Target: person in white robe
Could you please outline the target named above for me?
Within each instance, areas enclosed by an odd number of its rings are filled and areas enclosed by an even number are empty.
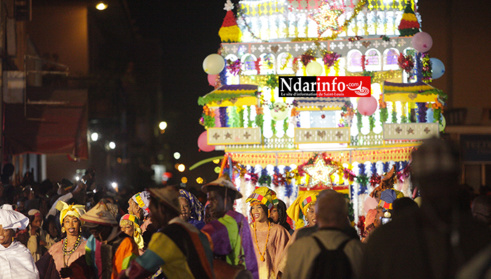
[[[30,252],[26,247],[19,242],[14,240],[16,230],[22,230],[26,228],[29,222],[29,219],[21,213],[14,211],[11,205],[3,205],[0,209],[0,279],[38,279],[39,277],[38,271]]]

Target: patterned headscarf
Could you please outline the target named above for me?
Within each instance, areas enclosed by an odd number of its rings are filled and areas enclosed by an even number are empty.
[[[130,214],[126,214],[121,217],[120,222],[120,226],[122,226],[123,225],[125,220],[131,222],[132,222],[133,225],[135,230],[133,237],[139,249],[143,249],[144,247],[144,242],[141,231],[140,226],[140,220],[135,216]]]
[[[150,193],[147,191],[143,191],[136,194],[132,197],[133,201],[137,203],[139,207],[143,209],[144,218],[145,217],[147,217],[149,215],[150,211],[149,207],[150,199]]]
[[[60,211],[60,224],[63,225],[63,220],[64,220],[66,216],[72,216],[77,218],[80,220],[81,216],[86,213],[84,205],[69,205],[66,203],[62,201],[58,201],[56,205],[56,209]],[[82,223],[83,225],[83,221],[81,221]]]
[[[314,191],[310,190],[312,191],[307,191],[299,194],[297,198],[291,205],[287,210],[288,215],[295,223],[296,230],[304,226],[304,222],[303,217],[307,215],[307,211],[311,204],[315,204],[319,191]]]
[[[183,189],[179,190],[180,197],[184,198],[188,201],[190,208],[191,211],[190,218],[193,219],[200,221],[204,221],[203,216],[203,206],[201,202],[191,193]]]
[[[259,202],[267,206],[268,210],[271,210],[272,207],[278,203],[278,200],[275,192],[267,187],[260,187],[256,189],[255,189],[253,193],[247,198],[246,202],[248,202],[252,204],[254,202]]]

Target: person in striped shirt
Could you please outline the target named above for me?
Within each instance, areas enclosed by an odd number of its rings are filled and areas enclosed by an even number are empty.
[[[153,224],[159,228],[157,232],[153,234],[147,249],[143,255],[132,261],[129,268],[120,273],[119,278],[146,278],[152,275],[161,267],[166,278],[214,278],[212,266],[213,257],[209,243],[205,235],[192,225],[184,221],[180,217],[179,192],[176,186],[167,186],[163,188],[156,188],[148,189],[151,195],[149,208]]]

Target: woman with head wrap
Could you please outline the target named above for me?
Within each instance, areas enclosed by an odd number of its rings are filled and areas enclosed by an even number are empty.
[[[152,222],[149,214],[150,212],[149,208],[150,198],[150,193],[147,191],[142,191],[132,196],[128,201],[128,213],[136,216],[139,220],[143,220],[141,226],[142,234],[146,233],[147,228]]]
[[[86,241],[82,236],[82,224],[81,217],[85,212],[85,206],[81,205],[70,205],[60,200],[55,207],[60,211],[59,221],[62,228],[62,240],[54,244],[48,251],[36,264],[40,272],[41,278],[89,278],[90,272],[85,260],[85,247]]]
[[[287,230],[280,225],[271,222],[270,215],[270,210],[274,208],[274,203],[277,203],[277,198],[275,192],[266,187],[259,187],[252,193],[246,201],[250,203],[251,207],[250,212],[252,217],[251,230],[252,240],[254,244],[254,249],[258,260],[259,278],[278,278],[278,265],[285,248],[288,242],[290,236]]]
[[[295,229],[303,228],[306,221],[306,226],[309,227],[315,226],[317,221],[315,211],[315,205],[319,191],[305,191],[307,192],[300,193],[296,200],[292,204],[287,210],[288,215],[295,223]],[[305,222],[303,221],[305,217]]]
[[[0,278],[5,279],[34,278],[39,278],[38,271],[29,250],[19,242],[14,240],[15,231],[25,229],[29,223],[29,219],[22,214],[13,210],[12,205],[4,205],[0,210]]]
[[[144,247],[143,237],[142,236],[140,226],[140,221],[136,216],[129,214],[125,214],[125,215],[121,217],[119,226],[120,224],[121,231],[134,238],[135,242],[138,246],[139,250],[142,250]]]
[[[203,206],[199,200],[191,193],[181,188],[179,191],[180,196],[179,197],[180,208],[181,208],[180,218],[185,221],[195,226],[199,231],[205,224],[203,214]]]

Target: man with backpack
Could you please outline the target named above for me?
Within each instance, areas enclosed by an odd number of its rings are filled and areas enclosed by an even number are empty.
[[[346,228],[348,220],[348,209],[346,201],[343,195],[333,191],[326,190],[320,193],[318,197],[316,206],[318,230],[310,236],[299,239],[292,244],[288,250],[288,255],[296,255],[293,257],[288,257],[286,266],[282,278],[358,278],[360,275],[360,270],[363,253],[363,244],[357,239],[351,237],[343,232]]]

